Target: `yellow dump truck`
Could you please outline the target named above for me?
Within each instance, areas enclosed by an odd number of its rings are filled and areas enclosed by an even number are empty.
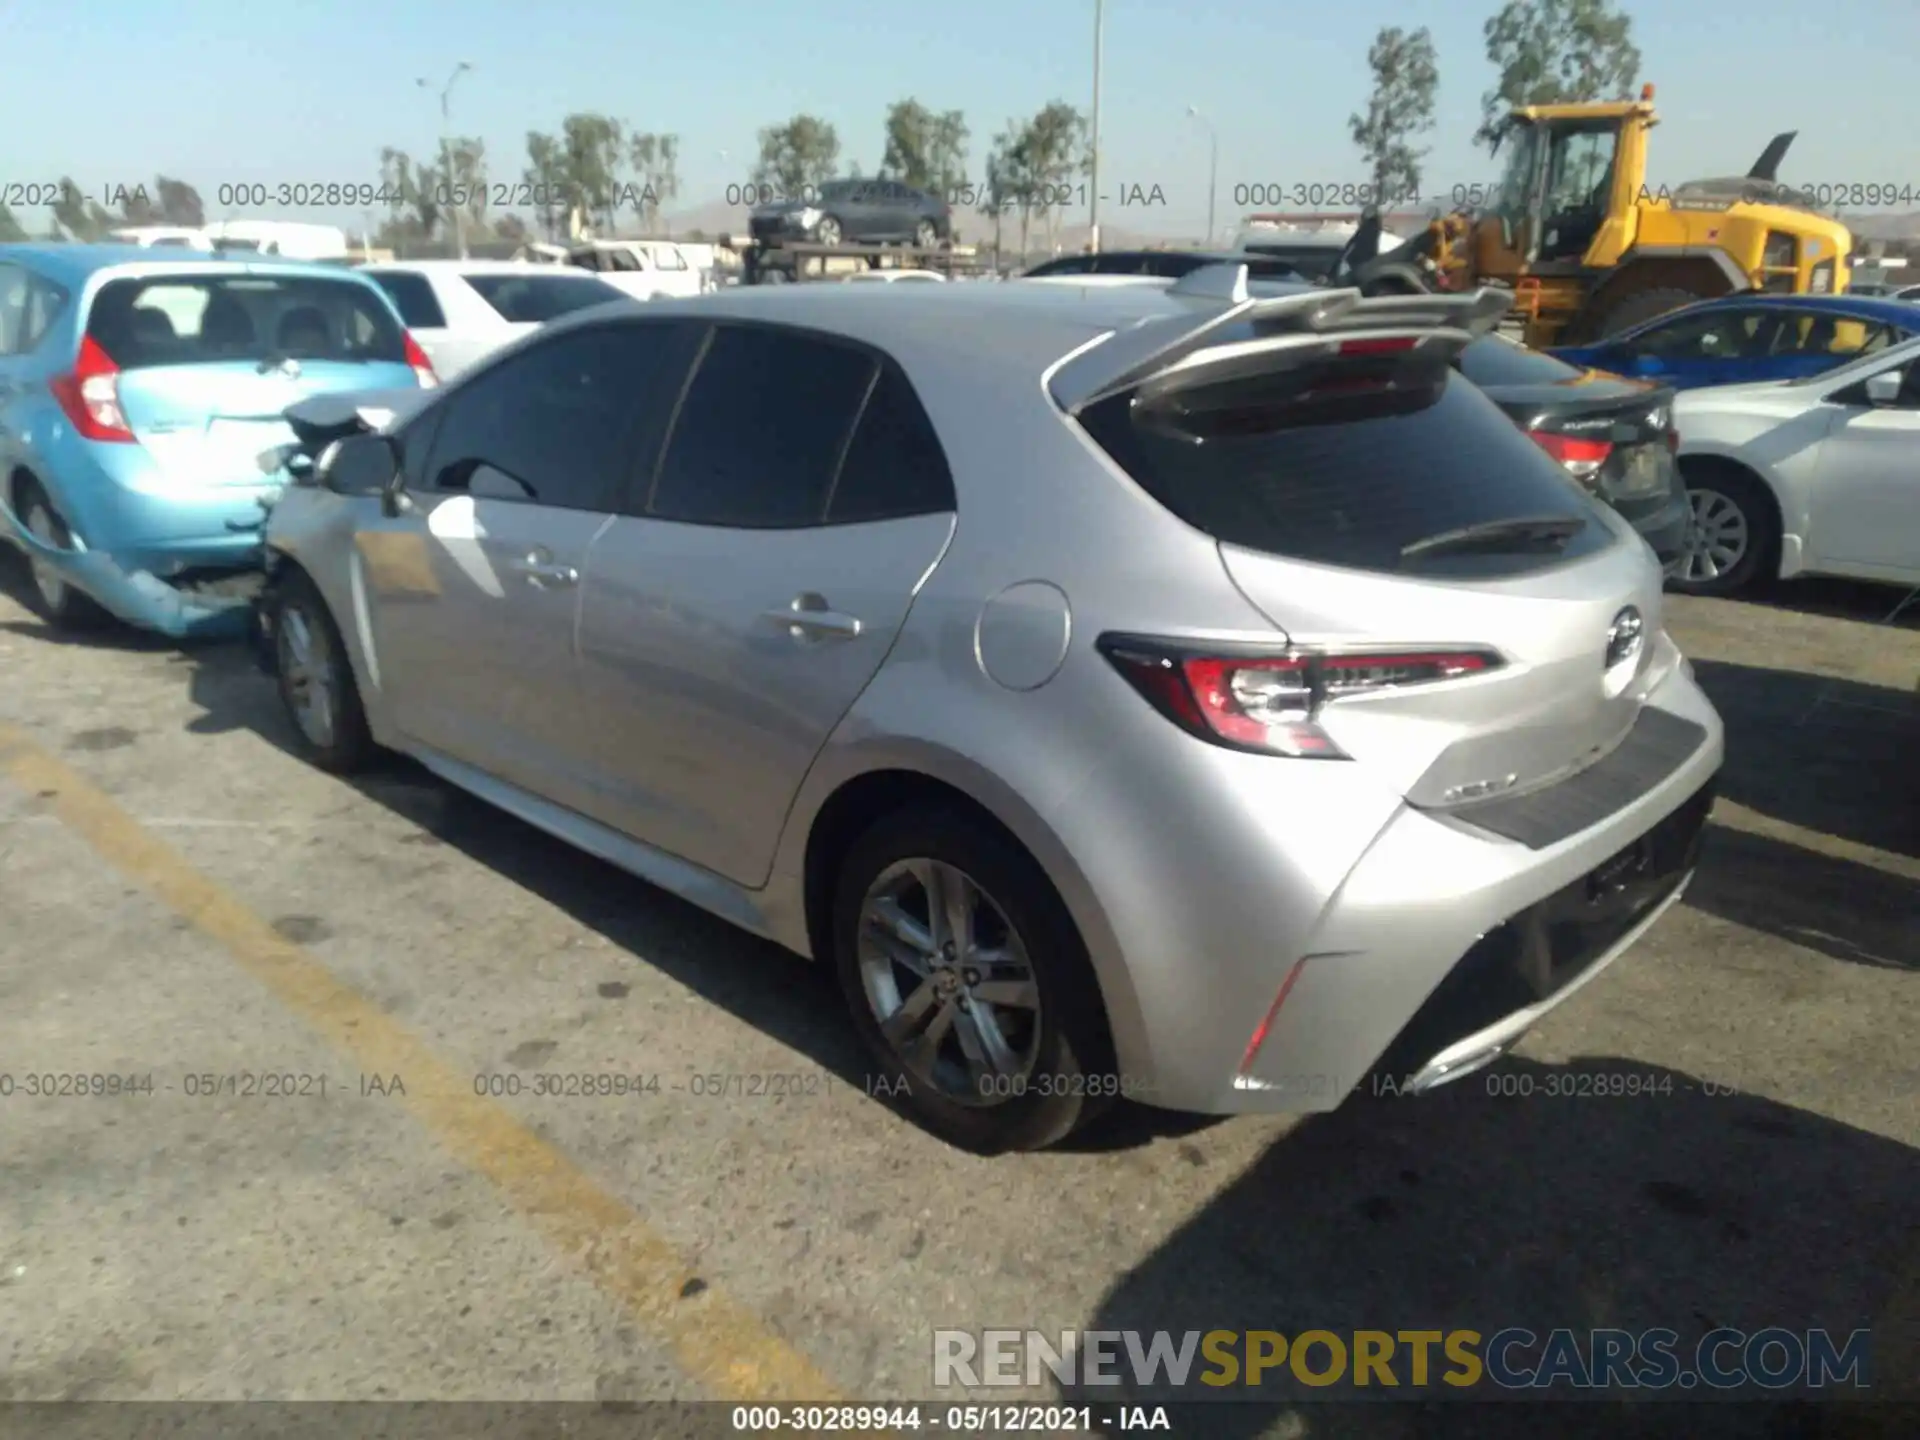
[[[1815,210],[1775,176],[1793,134],[1777,136],[1746,176],[1690,182],[1670,190],[1647,185],[1648,133],[1657,122],[1651,84],[1634,101],[1528,106],[1511,111],[1496,154],[1504,163],[1497,181],[1460,199],[1464,209],[1434,219],[1426,234],[1354,269],[1355,280],[1370,294],[1422,289],[1469,289],[1486,284],[1511,285],[1528,344],[1589,344],[1686,303],[1742,290],[1811,294],[1844,292],[1853,238],[1840,222]]]

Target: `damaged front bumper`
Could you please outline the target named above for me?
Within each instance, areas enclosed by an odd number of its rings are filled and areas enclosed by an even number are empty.
[[[257,571],[242,567],[219,574],[218,591],[174,584],[147,569],[128,569],[111,552],[53,547],[35,535],[0,500],[0,516],[15,542],[34,563],[46,566],[120,620],[132,626],[178,639],[237,638],[250,633]]]

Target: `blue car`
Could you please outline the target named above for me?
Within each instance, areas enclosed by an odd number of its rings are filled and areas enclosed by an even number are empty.
[[[1749,292],[1682,307],[1592,346],[1556,348],[1548,352],[1569,363],[1661,382],[1681,390],[1706,386],[1800,379],[1816,375],[1920,334],[1920,307],[1905,301],[1859,296],[1793,296]]]
[[[245,631],[265,512],[287,477],[263,467],[262,455],[292,438],[282,413],[297,400],[327,391],[432,386],[433,369],[378,286],[352,270],[299,262],[224,259],[194,252],[117,246],[0,244],[0,537],[23,550],[31,563],[34,601],[47,622],[64,628],[111,616],[173,637]]]

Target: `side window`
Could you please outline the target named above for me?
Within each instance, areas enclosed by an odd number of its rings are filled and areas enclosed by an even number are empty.
[[[614,511],[634,461],[631,437],[649,398],[658,394],[656,382],[661,349],[630,338],[627,329],[610,327],[565,335],[479,375],[446,401],[447,412],[434,443],[427,488],[491,499],[517,500],[570,510]]]
[[[955,510],[956,502],[949,465],[931,422],[907,378],[894,365],[883,365],[865,405],[827,504],[827,524],[852,524]]]
[[[1690,317],[1650,331],[1625,346],[1631,353],[1675,360],[1705,360],[1734,358],[1755,353],[1755,349],[1772,331],[1772,322],[1763,312],[1735,310]]]
[[[688,268],[684,259],[678,250],[670,246],[663,246],[651,252],[655,267],[664,271],[683,271]]]
[[[25,354],[40,344],[66,306],[69,297],[67,291],[49,281],[37,276],[29,278],[29,290],[25,321],[20,339],[20,351]]]
[[[748,528],[796,528],[823,523],[829,491],[856,416],[869,389],[876,363],[865,351],[794,331],[738,326],[718,326],[692,380],[662,460],[648,512],[656,518],[694,524]]]
[[[25,333],[31,286],[29,273],[17,265],[0,264],[0,356],[9,356],[19,353],[25,348],[22,342]]]
[[[374,272],[371,277],[393,302],[405,325],[411,329],[445,328],[446,319],[429,279],[418,273],[396,271],[392,272]]]

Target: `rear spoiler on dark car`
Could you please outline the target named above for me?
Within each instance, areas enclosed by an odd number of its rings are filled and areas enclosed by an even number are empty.
[[[1364,298],[1357,289],[1303,289],[1284,294],[1252,294],[1245,264],[1222,264],[1197,268],[1165,292],[1191,304],[1196,314],[1160,316],[1112,334],[1069,358],[1053,372],[1048,386],[1055,402],[1072,415],[1106,398],[1148,385],[1155,389],[1203,382],[1222,372],[1280,368],[1335,358],[1344,353],[1377,354],[1400,349],[1445,363],[1481,335],[1493,332],[1511,307],[1511,294],[1493,287],[1466,294],[1422,294]]]

